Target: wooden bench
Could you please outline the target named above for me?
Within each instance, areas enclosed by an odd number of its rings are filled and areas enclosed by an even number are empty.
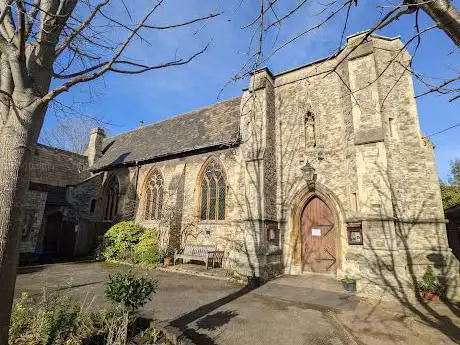
[[[215,246],[209,245],[185,245],[185,247],[179,251],[175,250],[173,264],[176,265],[176,260],[182,259],[185,264],[187,259],[187,261],[193,260],[200,261],[205,263],[206,269],[208,269],[208,265],[211,260],[213,269],[216,262],[222,265],[223,256],[224,252],[216,250]]]

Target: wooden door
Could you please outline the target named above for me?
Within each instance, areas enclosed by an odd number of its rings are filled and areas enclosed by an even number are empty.
[[[60,257],[70,258],[74,256],[76,238],[75,223],[67,221],[63,221],[62,224],[61,233],[58,244],[58,253]]]
[[[313,197],[307,204],[303,212],[301,221],[302,237],[303,271],[319,273],[328,273],[335,274],[337,268],[336,231],[335,218],[333,212],[324,201],[317,197]]]
[[[58,249],[59,239],[61,231],[62,223],[62,214],[58,212],[50,215],[47,218],[45,233],[43,244],[43,249],[45,253],[56,253]]]

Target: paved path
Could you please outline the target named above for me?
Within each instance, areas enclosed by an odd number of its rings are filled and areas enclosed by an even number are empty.
[[[333,345],[370,344],[451,344],[443,334],[422,334],[417,339],[412,333],[409,338],[405,329],[406,323],[394,316],[384,319],[381,314],[375,312],[377,308],[369,309],[367,304],[360,303],[352,296],[337,288],[336,282],[319,277],[285,277],[272,281],[257,289],[250,291],[231,282],[162,271],[141,271],[158,280],[159,288],[152,300],[143,308],[142,313],[146,316],[169,322],[183,331],[198,344],[209,345],[241,345],[245,344],[258,345],[300,345],[304,344]],[[104,303],[103,294],[103,283],[110,273],[128,268],[100,263],[78,264],[58,264],[24,270],[17,276],[16,295],[26,290],[33,294],[40,294],[43,286],[53,289],[66,290],[87,300],[95,298],[95,303]],[[372,321],[379,325],[378,331],[361,317],[365,315],[367,319],[372,314]],[[394,329],[387,329],[390,321]],[[353,328],[359,328],[360,332],[354,332]]]

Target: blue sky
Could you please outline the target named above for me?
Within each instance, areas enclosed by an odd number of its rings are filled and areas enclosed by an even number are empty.
[[[210,13],[224,11],[223,15],[207,22],[182,29],[150,32],[145,34],[151,44],[135,41],[128,52],[130,56],[142,61],[161,62],[172,58],[176,54],[188,55],[200,49],[210,41],[210,47],[206,53],[188,65],[150,72],[142,75],[132,76],[110,74],[90,85],[79,86],[59,98],[59,102],[71,106],[76,112],[101,119],[106,122],[111,136],[137,127],[141,121],[147,124],[207,105],[221,100],[239,95],[242,88],[247,86],[247,79],[227,84],[231,78],[241,67],[247,58],[246,54],[252,33],[250,29],[244,30],[240,28],[257,15],[259,0],[166,0],[165,4],[149,23],[156,24],[179,22]],[[303,37],[279,52],[266,63],[274,73],[310,62],[333,53],[338,48],[344,16]],[[459,70],[459,52],[441,31],[433,30],[424,34],[421,46],[414,61],[415,71],[434,78],[452,77],[452,73]],[[460,122],[459,100],[455,102],[448,102],[448,98],[433,94],[417,99],[421,128],[424,133],[430,135]],[[443,180],[448,177],[450,160],[460,157],[460,126],[431,138],[436,147],[435,152],[439,175]],[[275,47],[317,21],[318,6],[307,6],[285,21],[278,36],[267,36],[266,46],[267,52],[276,38]],[[376,11],[376,1],[361,1],[358,6],[352,8],[347,35],[369,28],[381,14]],[[414,31],[414,16],[407,16],[380,32],[384,35],[400,36],[404,42],[411,37]],[[144,0],[128,2],[134,16],[141,16],[150,1]],[[278,13],[283,13],[298,2],[291,0],[284,0],[277,9]],[[45,129],[53,126],[56,116],[50,111],[45,122]],[[420,17],[421,28],[432,25],[423,13]],[[112,14],[121,11],[121,7],[113,7]],[[416,93],[422,90],[420,85],[415,83]],[[121,31],[113,34],[123,37]]]

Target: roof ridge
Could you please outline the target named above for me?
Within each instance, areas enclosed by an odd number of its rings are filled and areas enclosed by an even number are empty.
[[[46,149],[58,151],[65,154],[74,155],[79,156],[80,158],[84,158],[88,157],[84,154],[79,153],[72,151],[56,147],[38,142],[36,145],[38,146]]]
[[[165,118],[156,122],[137,128],[128,131],[112,136],[107,137],[103,140],[110,140],[139,130],[156,125],[160,123],[172,120],[204,110],[227,102],[233,101],[239,98],[241,98],[241,95],[218,102],[209,104],[199,108],[189,111],[181,113],[178,114],[171,117]]]

